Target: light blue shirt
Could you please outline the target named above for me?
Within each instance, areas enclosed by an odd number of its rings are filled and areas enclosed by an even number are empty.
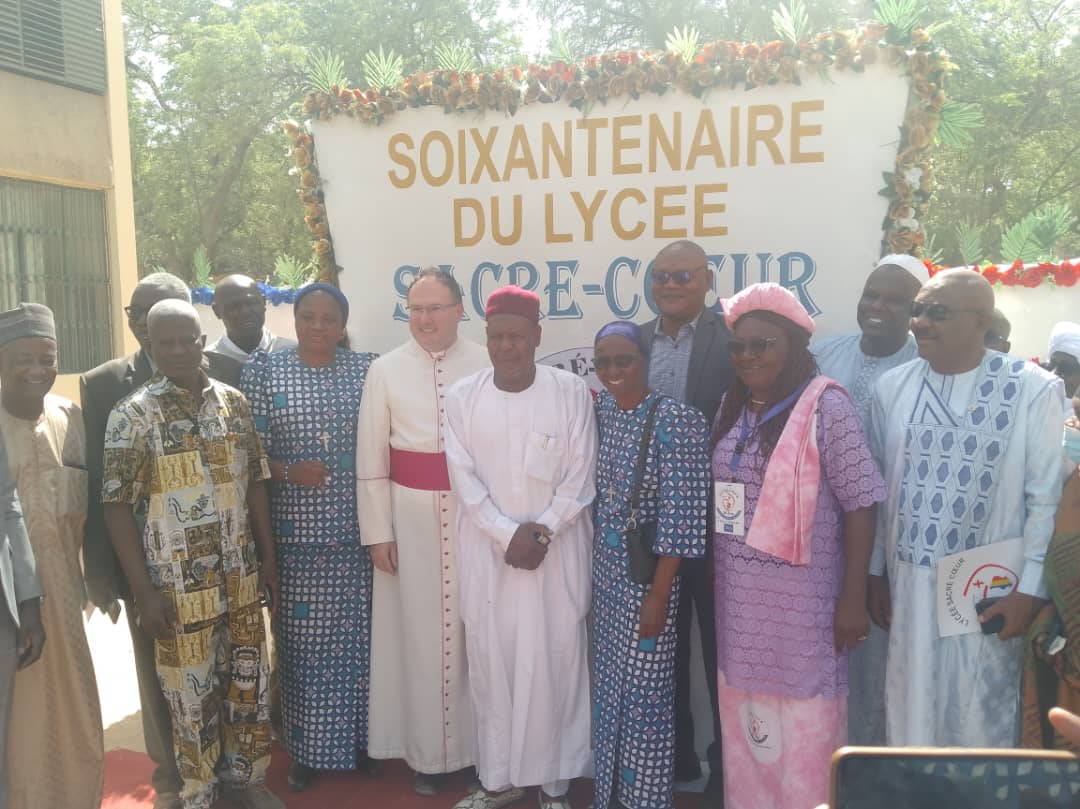
[[[894,354],[884,357],[866,355],[859,344],[863,335],[859,332],[825,338],[810,347],[817,361],[820,373],[840,383],[849,393],[862,419],[864,428],[868,429],[870,406],[875,383],[884,373],[918,357],[918,348],[915,339],[909,334],[906,343]]]
[[[658,322],[654,335],[650,352],[648,381],[651,389],[671,397],[681,402],[685,402],[689,365],[695,330],[700,318],[700,314],[693,321],[680,327],[674,340],[662,331],[662,318]]]

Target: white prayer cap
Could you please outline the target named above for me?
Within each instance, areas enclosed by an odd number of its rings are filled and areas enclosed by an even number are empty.
[[[875,268],[880,268],[884,266],[891,265],[897,266],[903,269],[919,281],[920,285],[927,283],[930,279],[930,273],[923,261],[917,257],[907,254],[890,254],[881,258]]]
[[[1051,331],[1048,348],[1048,359],[1056,352],[1063,352],[1073,357],[1080,363],[1080,324],[1065,321],[1057,323]]]

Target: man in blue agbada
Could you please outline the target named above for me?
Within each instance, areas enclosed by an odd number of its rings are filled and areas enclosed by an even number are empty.
[[[939,273],[919,291],[912,308],[911,325],[921,356],[881,377],[872,399],[869,443],[886,480],[887,498],[881,509],[871,569],[870,603],[873,620],[890,631],[886,681],[887,736],[889,745],[1011,747],[1017,743],[1023,637],[1047,593],[1042,569],[1062,488],[1061,421],[1064,399],[1062,382],[1034,364],[984,348],[984,340],[994,309],[993,289],[982,276],[966,269]],[[944,558],[955,553],[994,546],[1011,539],[1020,540],[1023,556],[1014,590],[980,615],[980,623],[1002,616],[1004,623],[996,634],[973,633],[940,637],[936,610],[938,569]]]

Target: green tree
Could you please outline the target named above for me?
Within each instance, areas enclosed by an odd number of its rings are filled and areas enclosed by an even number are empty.
[[[954,224],[960,220],[984,226],[985,258],[1001,259],[997,246],[1006,230],[1048,203],[1059,202],[1080,213],[1080,92],[1080,3],[1060,0],[931,0],[928,21],[943,24],[935,38],[946,48],[958,69],[951,74],[946,88],[950,98],[981,105],[985,125],[971,132],[974,142],[963,148],[938,147],[935,159],[935,187],[926,222],[929,231],[939,234],[947,263],[961,264],[965,250]],[[1074,224],[1056,247],[1060,258],[1080,255],[1080,232]]]
[[[528,0],[538,17],[549,25],[552,31],[560,35],[579,57],[619,49],[664,49],[666,38],[676,26],[692,25],[700,32],[703,42],[719,40],[750,41],[769,41],[777,38],[771,16],[779,3],[759,0],[612,0],[603,3],[592,0]],[[806,0],[805,4],[812,29],[818,31],[850,25],[855,18],[867,18],[872,12],[872,4],[866,0]]]
[[[310,241],[304,226],[279,121],[296,113],[306,89],[309,55],[318,51],[341,54],[351,83],[359,82],[362,54],[381,45],[403,53],[407,72],[435,66],[434,46],[452,41],[471,48],[480,65],[518,61],[520,47],[497,12],[497,0],[420,0],[389,4],[374,0],[307,0],[300,4],[279,0],[126,0],[125,15],[137,236],[140,266],[161,266],[190,279],[194,253],[201,244],[218,272],[242,271],[256,277],[269,277],[280,252],[303,257],[310,255]]]

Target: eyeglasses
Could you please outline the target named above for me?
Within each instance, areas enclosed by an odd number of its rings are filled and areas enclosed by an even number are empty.
[[[706,269],[706,267],[700,267],[690,270],[667,271],[659,270],[653,270],[651,278],[653,284],[661,286],[671,282],[681,286],[686,285],[692,280],[694,273]]]
[[[942,303],[925,303],[916,301],[912,303],[910,313],[912,318],[918,318],[924,315],[931,321],[939,322],[948,321],[955,313],[966,312],[977,313],[984,310],[978,309],[968,309],[954,308]]]
[[[728,340],[728,349],[732,356],[739,356],[746,354],[752,357],[759,356],[778,340],[774,337],[769,337],[765,338],[755,338],[748,341],[738,340]]]
[[[149,310],[143,307],[135,305],[127,305],[123,310],[129,319],[136,320],[146,316]]]
[[[425,315],[436,315],[445,310],[456,308],[457,304],[435,304],[431,305],[407,305],[406,308],[410,316],[421,317]]]
[[[620,370],[625,370],[631,367],[639,358],[637,355],[626,354],[622,354],[611,357],[598,357],[593,359],[594,366],[597,371],[604,371],[613,366]]]

